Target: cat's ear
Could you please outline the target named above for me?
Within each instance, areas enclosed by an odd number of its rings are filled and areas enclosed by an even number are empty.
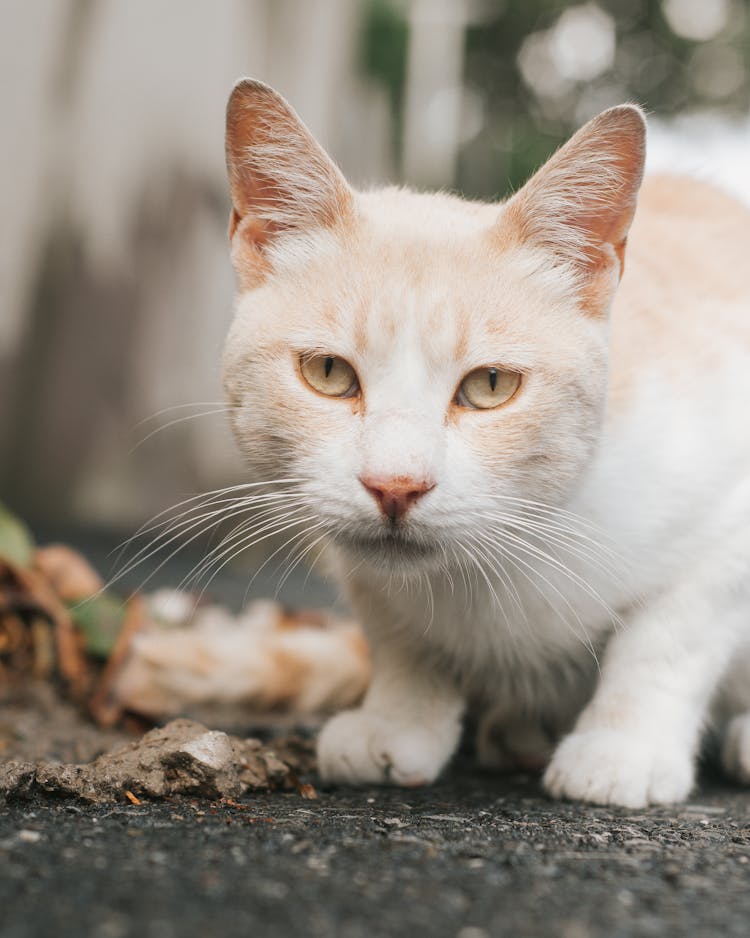
[[[605,111],[587,123],[565,144],[550,159],[507,204],[501,220],[502,228],[510,225],[515,236],[526,242],[545,248],[571,264],[585,275],[616,271],[618,278],[622,272],[625,244],[634,213],[644,167],[646,126],[642,111],[637,106],[621,105]]]
[[[262,82],[246,79],[237,83],[229,98],[226,121],[226,157],[233,208],[230,223],[230,238],[240,228],[245,242],[258,250],[280,233],[304,232],[314,228],[333,226],[343,220],[351,210],[352,194],[342,174],[284,99]]]

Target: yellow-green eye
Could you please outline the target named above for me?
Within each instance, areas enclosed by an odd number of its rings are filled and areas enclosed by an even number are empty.
[[[462,406],[480,409],[489,409],[497,407],[509,401],[515,394],[521,382],[521,375],[516,372],[490,366],[476,369],[468,374],[460,385],[456,400]]]
[[[331,355],[310,355],[300,357],[300,370],[306,382],[316,391],[326,396],[347,398],[358,394],[359,386],[356,374],[352,366],[342,358]]]

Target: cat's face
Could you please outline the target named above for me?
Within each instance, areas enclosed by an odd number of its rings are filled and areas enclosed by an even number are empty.
[[[503,515],[520,513],[521,499],[552,505],[564,500],[584,471],[596,444],[606,389],[608,306],[620,272],[625,235],[632,214],[642,161],[642,118],[629,107],[600,129],[593,148],[585,138],[565,160],[565,149],[506,206],[480,205],[445,196],[390,190],[367,194],[353,193],[281,99],[263,86],[247,82],[235,89],[229,108],[228,151],[233,194],[232,247],[241,293],[225,353],[225,381],[237,437],[255,476],[294,480],[325,529],[360,558],[389,567],[421,569],[450,557],[491,547],[482,540]],[[587,158],[602,177],[598,190],[580,177]],[[602,190],[618,193],[616,208],[602,211]],[[608,160],[595,146],[609,141]],[[592,189],[590,205],[581,200]]]

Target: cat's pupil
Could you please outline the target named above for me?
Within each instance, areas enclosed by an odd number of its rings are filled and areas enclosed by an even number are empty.
[[[334,357],[328,356],[325,360],[325,377],[328,378],[332,370],[334,362]]]
[[[489,368],[489,380],[491,391],[494,392],[496,388],[497,380],[497,370],[493,368]]]

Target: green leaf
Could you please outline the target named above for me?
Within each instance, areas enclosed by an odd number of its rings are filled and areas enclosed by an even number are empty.
[[[75,625],[83,633],[86,652],[94,657],[105,659],[109,657],[122,627],[125,615],[125,604],[121,599],[105,593],[79,603],[72,604],[68,607]]]
[[[34,549],[34,543],[28,528],[18,519],[13,515],[0,503],[0,557],[19,566],[25,567],[30,565]]]

